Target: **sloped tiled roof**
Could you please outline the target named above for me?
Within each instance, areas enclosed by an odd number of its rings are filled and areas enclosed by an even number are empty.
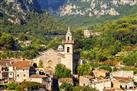
[[[121,82],[129,83],[127,82],[131,81],[131,78],[121,77],[114,77],[115,79]]]
[[[60,77],[59,82],[66,83],[73,84],[73,79],[71,78],[61,78]]]
[[[0,65],[3,66],[7,66],[11,65],[11,64],[10,60],[0,60]]]
[[[30,61],[25,60],[21,61],[18,61],[13,63],[14,70],[15,69],[28,69],[31,65],[32,67],[32,62]]]
[[[43,78],[48,77],[46,75],[42,75],[34,74],[36,75],[32,75],[29,77],[34,78]]]

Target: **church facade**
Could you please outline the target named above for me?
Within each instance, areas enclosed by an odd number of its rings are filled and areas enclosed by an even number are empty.
[[[37,62],[38,65],[41,60],[43,64],[43,67],[44,69],[53,73],[55,72],[55,68],[57,64],[64,64],[69,70],[70,68],[72,75],[73,73],[73,69],[74,71],[73,66],[73,48],[74,42],[72,34],[70,31],[70,28],[68,28],[68,30],[66,34],[65,40],[63,40],[64,47],[61,45],[59,45],[58,50],[50,49],[43,53],[38,57],[35,59],[34,58],[34,62]]]

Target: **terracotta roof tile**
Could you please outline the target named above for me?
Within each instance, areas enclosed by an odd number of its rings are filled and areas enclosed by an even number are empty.
[[[25,60],[23,61],[18,61],[13,63],[13,67],[16,69],[24,69],[29,68],[32,64],[32,62],[30,61]]]
[[[115,79],[121,82],[126,82],[126,83],[132,80],[131,79],[131,78],[119,77],[114,77]]]
[[[66,83],[73,84],[73,79],[71,78],[60,78],[59,81],[63,83]]]
[[[66,56],[64,54],[60,53],[59,53],[57,55],[62,57]]]
[[[6,66],[9,65],[7,66],[11,65],[11,62],[9,60],[1,60],[0,63],[1,66]]]
[[[43,78],[48,77],[46,75],[42,75],[34,74],[36,75],[32,75],[29,77],[34,78]]]

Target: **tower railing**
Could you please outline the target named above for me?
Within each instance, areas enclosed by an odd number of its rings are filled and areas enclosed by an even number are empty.
[[[74,44],[74,40],[63,40],[62,43],[67,44]]]

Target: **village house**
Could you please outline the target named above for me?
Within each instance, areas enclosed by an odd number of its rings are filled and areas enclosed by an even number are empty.
[[[9,76],[8,71],[8,64],[4,63],[5,62],[0,62],[0,80],[4,82],[7,82],[8,80],[8,74]]]
[[[125,90],[136,87],[134,86],[134,82],[133,79],[129,78],[119,77],[115,77],[113,81],[112,80],[113,84],[113,87],[116,88],[120,88]]]
[[[45,87],[49,90],[51,90],[51,87],[52,83],[51,85],[52,81],[51,78],[47,77],[49,76],[43,75],[35,74],[30,76],[30,80],[29,81],[33,82],[37,82],[42,84],[46,86]]]
[[[79,79],[79,85],[82,86],[90,86],[92,82],[92,79],[95,77],[87,75],[85,76],[80,76]]]
[[[73,80],[72,78],[61,78],[58,80],[59,86],[60,86],[65,83],[67,83],[73,85],[74,85]]]
[[[1,60],[0,63],[0,81],[3,82],[8,82],[10,80],[14,80],[14,74],[13,67],[10,65],[12,65],[12,61],[8,60]]]
[[[16,82],[18,82],[29,81],[30,70],[29,72],[31,65],[32,67],[32,62],[27,60],[22,60],[24,61],[18,61],[13,63],[13,65],[15,73],[14,77]]]
[[[94,36],[100,36],[102,34],[99,32],[94,32],[90,30],[84,30],[84,33],[83,33],[86,38],[88,38]]]
[[[137,82],[137,74],[135,74],[133,80],[134,78],[134,82]]]
[[[129,78],[133,78],[134,76],[134,72],[132,71],[126,71],[122,70],[120,71],[116,71],[111,73],[113,77],[118,77]]]
[[[113,86],[113,88],[116,89],[122,89],[120,88],[121,84],[120,81],[119,81],[115,79],[112,80]]]
[[[131,2],[131,4],[137,1],[133,0],[120,0],[120,4],[130,4]]]
[[[48,75],[43,71],[43,72],[44,73],[40,72],[40,70],[36,68],[36,70],[33,66],[33,62],[31,60],[23,59],[11,59],[7,60],[1,60],[0,63],[0,82],[3,83],[7,83],[11,81],[16,81],[14,82],[20,83],[24,81],[28,81],[40,83],[44,85],[45,85],[45,87],[49,90],[51,90],[51,86],[52,80],[51,82],[51,77]]]
[[[104,91],[104,89],[111,89],[112,87],[112,83],[110,79],[98,78],[96,80],[95,78],[92,82],[92,83],[91,87],[94,88],[95,88],[100,91]]]
[[[80,76],[79,79],[79,85],[82,86],[88,86],[94,88],[95,88],[100,91],[103,91],[105,89],[111,89],[112,85],[111,80],[110,79],[100,78],[95,78],[91,76]]]
[[[101,69],[97,69],[93,70],[93,73],[96,78],[101,77],[106,77],[107,73],[110,73],[108,71]]]

